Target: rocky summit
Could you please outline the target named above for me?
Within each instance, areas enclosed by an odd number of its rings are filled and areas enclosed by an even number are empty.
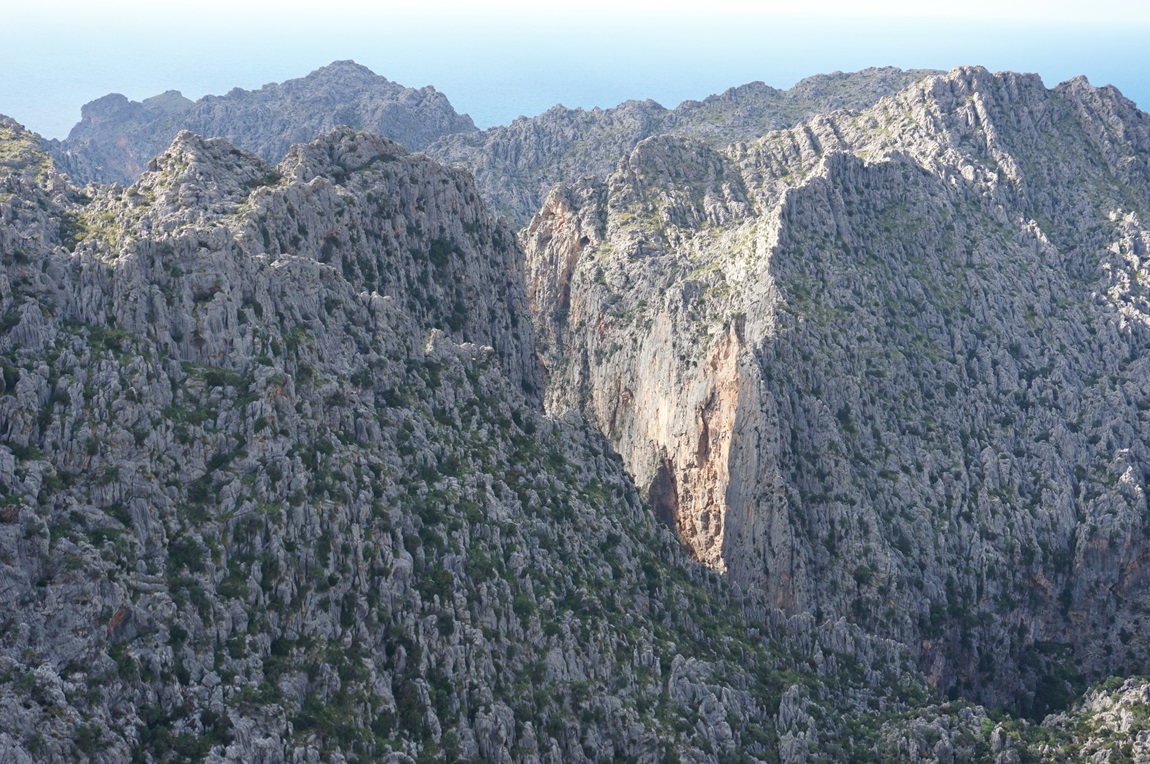
[[[1075,79],[1048,91],[1037,77],[965,68],[946,73],[877,70],[812,78],[785,92],[753,84],[669,111],[649,101],[587,112],[561,109],[480,134],[433,90],[408,91],[346,61],[296,81],[192,103],[174,91],[136,105],[115,95],[89,105],[68,146],[47,141],[0,117],[0,762],[919,762],[1146,761],[1150,755],[1150,613],[1149,380],[1150,118],[1114,90]]]
[[[367,130],[399,142],[409,150],[421,150],[444,134],[476,131],[469,116],[457,114],[444,95],[429,87],[414,90],[392,82],[351,61],[337,61],[298,79],[269,84],[253,92],[237,88],[222,96],[208,96],[193,102],[174,90],[134,103],[121,94],[110,94],[83,106],[80,120],[65,140],[46,142],[46,148],[60,168],[76,183],[95,182],[132,184],[146,168],[150,160],[164,151],[182,128],[207,137],[221,137],[276,164],[292,144],[308,142],[317,134],[341,125]]]
[[[580,411],[612,441],[657,515],[676,532],[695,559],[766,595],[776,608],[848,620],[912,647],[922,669],[940,689],[1042,717],[1088,680],[1150,670],[1146,617],[1150,604],[1150,511],[1145,490],[1150,476],[1150,280],[1150,118],[1111,88],[1094,88],[1080,78],[1048,91],[1037,77],[972,69],[926,78],[860,112],[841,111],[721,149],[677,137],[659,137],[640,142],[609,177],[558,187],[523,234],[548,383],[549,411]]]

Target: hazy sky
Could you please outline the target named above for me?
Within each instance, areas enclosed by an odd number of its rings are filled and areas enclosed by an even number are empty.
[[[1040,73],[1048,86],[1082,73],[1095,85],[1114,84],[1146,110],[1150,102],[1150,3],[1139,0],[1087,4],[1065,0],[971,0],[930,3],[908,0],[863,3],[835,0],[806,3],[718,0],[674,4],[649,0],[581,0],[571,3],[506,0],[490,3],[437,0],[401,4],[364,0],[205,1],[175,3],[104,0],[98,4],[44,0],[4,10],[0,37],[0,110],[49,137],[62,137],[78,119],[81,104],[113,91],[138,100],[172,88],[193,98],[300,76],[333,60],[351,58],[406,86],[434,85],[483,126],[537,113],[558,102],[570,106],[610,106],[628,98],[654,98],[669,107],[756,79],[783,88],[810,74],[885,65],[947,69],[962,63]]]

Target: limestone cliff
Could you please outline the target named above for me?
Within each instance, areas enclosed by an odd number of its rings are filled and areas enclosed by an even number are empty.
[[[442,135],[476,130],[469,116],[457,114],[444,95],[429,87],[414,90],[392,82],[351,61],[336,61],[301,78],[270,84],[252,92],[237,88],[222,96],[206,96],[194,102],[174,90],[136,103],[119,94],[110,94],[83,106],[81,120],[64,140],[46,144],[57,165],[76,182],[133,183],[153,158],[165,150],[180,130],[186,129],[205,136],[225,138],[238,147],[252,151],[268,162],[278,162],[292,144],[308,142],[318,133],[343,125],[372,132],[394,140],[410,150],[421,150]]]
[[[1150,656],[1143,613],[1150,604],[1150,517],[1145,490],[1150,474],[1150,305],[1147,301],[1150,198],[1150,119],[1112,88],[1093,88],[1081,78],[1047,91],[1036,76],[989,73],[977,67],[926,78],[860,112],[840,111],[726,149],[667,135],[640,142],[607,178],[558,187],[522,235],[528,254],[529,287],[549,378],[549,410],[580,410],[612,440],[658,516],[673,528],[695,557],[749,587],[761,587],[776,607],[854,621],[912,646],[937,687],[1040,715],[1066,701],[1085,678],[1148,670]]]

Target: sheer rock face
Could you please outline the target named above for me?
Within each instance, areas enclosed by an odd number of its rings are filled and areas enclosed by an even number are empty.
[[[753,140],[772,130],[788,127],[819,113],[841,108],[862,108],[933,72],[925,70],[901,70],[889,67],[809,77],[785,92],[756,81],[698,101],[687,101],[670,111],[652,100],[629,101],[611,109],[570,109],[559,105],[536,117],[516,119],[511,125],[496,127],[480,132],[446,135],[427,148],[428,154],[445,162],[462,165],[473,173],[486,200],[517,227],[528,223],[555,184],[583,177],[605,177],[641,140],[660,135],[690,136],[717,147],[739,140]]]
[[[838,112],[722,150],[688,139],[657,137],[639,143],[610,176],[557,188],[522,235],[528,254],[528,284],[549,377],[547,404],[552,412],[579,409],[612,440],[661,519],[673,526],[694,557],[767,594],[778,607],[849,619],[913,646],[934,683],[992,702],[1042,708],[1044,682],[1055,676],[1101,676],[1150,665],[1142,608],[1149,607],[1146,481],[1150,476],[1150,304],[1147,300],[1150,203],[1150,119],[1111,88],[1094,89],[1082,78],[1047,91],[1036,77],[963,69],[924,79],[860,112]]]
[[[174,90],[136,103],[119,94],[111,94],[83,106],[81,120],[65,140],[48,142],[48,149],[59,167],[75,181],[131,184],[141,175],[151,159],[164,151],[181,129],[205,136],[220,137],[271,162],[279,162],[291,145],[309,141],[316,135],[341,125],[373,132],[395,141],[415,152],[446,134],[476,130],[469,116],[457,114],[444,95],[429,87],[416,90],[398,85],[351,61],[337,61],[301,78],[248,91],[237,88],[222,96],[208,96],[194,102]]]
[[[875,709],[904,710],[927,695],[905,648],[840,621],[816,626],[809,616],[788,617],[687,560],[675,538],[653,518],[606,440],[579,421],[545,418],[520,250],[509,230],[487,214],[468,177],[375,136],[341,128],[292,150],[276,169],[221,140],[181,133],[133,186],[71,188],[28,132],[0,117],[0,761],[307,761],[444,759],[497,761],[716,760],[722,757],[799,760],[822,739],[848,755],[873,755],[871,739],[850,732],[874,724]]]

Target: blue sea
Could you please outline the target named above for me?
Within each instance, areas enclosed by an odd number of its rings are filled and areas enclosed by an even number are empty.
[[[170,18],[164,30],[155,16],[130,22],[59,24],[48,36],[15,23],[0,30],[0,110],[47,137],[63,137],[79,118],[81,104],[114,91],[138,100],[173,88],[192,98],[299,77],[336,59],[353,59],[392,80],[411,87],[434,86],[481,127],[506,124],[518,116],[533,116],[560,102],[567,107],[611,107],[627,99],[651,98],[669,107],[757,79],[782,89],[811,74],[886,65],[943,69],[966,64],[1039,73],[1048,87],[1082,73],[1095,85],[1113,84],[1144,109],[1150,106],[1150,28],[1032,23],[912,22],[754,17],[751,21],[716,17],[687,24],[653,15],[609,22],[580,17],[488,19],[478,15],[452,23],[408,16],[354,23],[230,25],[223,19],[208,27],[202,19]]]

